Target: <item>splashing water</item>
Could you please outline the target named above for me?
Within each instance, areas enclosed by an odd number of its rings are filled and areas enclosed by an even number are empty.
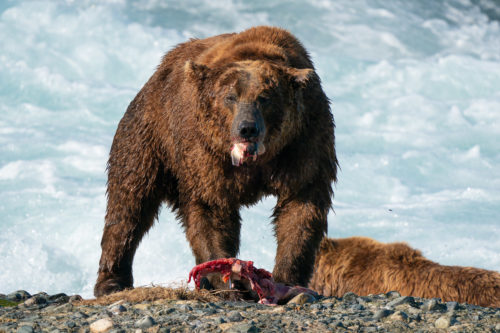
[[[18,290],[76,293],[89,297],[95,282],[105,206],[106,162],[114,131],[127,106],[160,62],[161,56],[173,46],[192,37],[204,37],[263,24],[285,27],[297,36],[311,53],[325,90],[332,101],[337,128],[336,137],[341,170],[335,190],[334,211],[329,216],[329,237],[368,236],[383,241],[405,241],[422,250],[428,258],[444,263],[500,270],[500,149],[500,5],[492,0],[444,0],[424,3],[403,1],[252,1],[161,1],[151,0],[94,2],[69,0],[56,2],[17,1],[0,3],[0,191],[0,294]],[[185,280],[194,260],[181,229],[168,209],[164,209],[158,222],[139,247],[134,264],[135,285]],[[276,199],[269,198],[253,208],[244,210],[240,258],[253,260],[256,266],[272,270],[276,246],[269,218]]]

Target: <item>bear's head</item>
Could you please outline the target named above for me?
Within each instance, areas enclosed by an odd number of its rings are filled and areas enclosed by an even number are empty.
[[[280,151],[300,130],[303,125],[303,103],[302,92],[314,73],[313,69],[307,68],[300,69],[288,67],[276,62],[265,60],[241,60],[214,66],[187,61],[184,69],[188,82],[195,85],[192,93],[196,98],[196,111],[201,135],[213,151],[230,154],[233,165],[240,166],[268,160]]]

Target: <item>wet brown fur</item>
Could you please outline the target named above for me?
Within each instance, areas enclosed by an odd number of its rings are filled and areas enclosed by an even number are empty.
[[[151,228],[163,201],[175,211],[183,226],[197,263],[215,259],[236,256],[239,249],[240,219],[239,208],[257,203],[263,196],[274,195],[278,200],[272,217],[278,245],[274,271],[275,280],[288,283],[306,285],[312,271],[315,253],[327,228],[327,214],[331,206],[332,182],[336,180],[337,162],[334,145],[334,125],[328,102],[307,52],[296,38],[285,30],[268,27],[256,27],[237,34],[226,34],[200,40],[194,39],[179,45],[165,55],[157,70],[130,104],[116,131],[108,163],[108,201],[101,247],[102,251],[95,294],[103,295],[133,286],[132,261],[141,237]],[[263,141],[266,151],[253,163],[239,167],[232,166],[230,155],[231,142],[230,131],[234,113],[224,100],[229,93],[238,96],[238,103],[249,103],[261,109],[267,130]],[[261,105],[263,98],[269,101]]]
[[[402,295],[429,298],[440,298],[444,301],[453,301],[491,307],[500,307],[500,273],[472,267],[446,266],[433,262],[425,258],[420,251],[413,249],[404,243],[396,243],[384,244],[369,238],[359,237],[354,237],[343,239],[323,239],[316,260],[314,272],[310,282],[309,287],[326,296],[335,296],[340,297],[350,291],[360,295],[378,294],[396,290]]]

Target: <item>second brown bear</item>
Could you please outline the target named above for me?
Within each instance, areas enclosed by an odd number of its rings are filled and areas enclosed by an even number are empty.
[[[441,265],[425,258],[419,250],[415,250],[404,243],[393,243],[385,244],[366,237],[353,237],[342,239],[331,239],[325,238],[322,242],[316,261],[314,272],[309,287],[326,296],[334,296],[341,297],[347,292],[353,292],[359,295],[379,294],[397,290],[401,295],[428,298],[440,298],[444,301],[453,301],[491,307],[500,307],[500,273],[479,268]]]

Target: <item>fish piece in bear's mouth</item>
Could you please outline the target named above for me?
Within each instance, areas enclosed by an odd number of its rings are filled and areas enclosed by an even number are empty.
[[[231,150],[231,154],[232,164],[235,166],[240,166],[249,160],[256,161],[257,157],[265,152],[265,148],[263,143],[257,142],[251,142],[245,141],[247,142],[237,142],[232,145]]]

